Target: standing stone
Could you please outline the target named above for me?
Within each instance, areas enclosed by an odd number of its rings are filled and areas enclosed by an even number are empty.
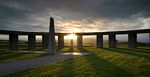
[[[137,34],[135,33],[129,33],[128,36],[128,47],[131,48],[136,48],[137,46]]]
[[[58,46],[59,48],[63,48],[64,46],[64,35],[60,34],[59,36],[58,34]]]
[[[54,20],[51,16],[50,21],[49,34],[49,45],[48,49],[49,53],[54,53],[56,51],[55,48],[55,35],[54,24]]]
[[[9,44],[10,50],[17,50],[18,48],[18,34],[9,34]]]
[[[35,34],[29,34],[28,37],[28,43],[29,49],[34,49],[35,47],[36,42],[36,38]]]
[[[73,39],[71,39],[70,47],[73,48]]]
[[[110,35],[109,33],[109,48],[116,48],[116,34],[115,33],[111,33]]]
[[[77,35],[77,44],[78,48],[82,48],[83,47],[82,44],[82,35]]]
[[[103,34],[98,34],[97,37],[97,48],[103,48]]]

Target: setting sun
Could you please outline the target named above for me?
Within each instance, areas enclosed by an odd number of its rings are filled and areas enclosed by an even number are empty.
[[[76,39],[78,37],[74,34],[70,34],[66,36],[65,35],[64,39]]]

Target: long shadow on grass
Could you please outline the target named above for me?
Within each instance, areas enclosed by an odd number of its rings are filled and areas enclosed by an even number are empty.
[[[0,57],[3,56],[10,54],[12,52],[7,52],[3,51],[1,52],[0,53]]]
[[[92,67],[95,71],[93,72],[97,73],[95,74],[99,76],[97,77],[134,77],[134,75],[128,72],[123,69],[120,68],[114,64],[111,63],[106,60],[101,58],[102,57],[97,56],[97,54],[93,53],[92,53],[89,51],[85,49],[81,49],[88,52],[92,54],[88,55],[83,56],[89,61],[89,62],[92,66]]]
[[[63,48],[57,48],[57,52],[79,52],[79,50],[76,50],[76,47],[65,47]]]
[[[74,59],[72,59],[74,58],[63,61],[63,65],[61,71],[60,69],[59,76],[57,77],[75,77],[74,68]],[[70,46],[69,51],[73,51],[73,47],[72,49]]]
[[[146,50],[150,50],[150,46],[149,48],[137,48],[139,49]]]
[[[25,55],[25,52],[24,54],[22,53],[23,54],[19,53],[8,53],[10,54],[0,57],[0,61],[3,61],[15,58],[17,58],[17,57]]]
[[[63,53],[64,52],[71,52],[69,50],[71,49],[68,47],[69,48],[65,47],[63,48],[57,48],[56,51],[59,52]]]
[[[32,54],[30,53],[25,53],[13,52],[9,52],[0,56],[0,62],[6,62],[10,60],[16,60],[29,58],[33,57],[31,58],[36,57],[47,56],[49,54],[41,54],[34,56],[28,57],[24,57],[24,56]]]
[[[128,48],[116,48],[118,49],[131,51],[140,53],[149,54],[150,54],[150,49],[138,48],[134,49]]]
[[[64,48],[56,48],[57,53],[58,52],[62,52],[60,51]]]
[[[102,48],[109,51],[111,51],[121,53],[135,56],[139,57],[143,57],[147,59],[150,59],[150,56],[148,54],[138,53],[141,51],[129,49],[119,48]]]
[[[69,52],[73,52],[74,50],[74,48],[73,47],[69,47]]]
[[[63,66],[60,67],[63,69],[59,70],[59,72],[58,77],[75,77],[75,74],[73,68],[74,70],[74,64],[73,66],[74,62],[73,59],[70,59],[63,61]]]

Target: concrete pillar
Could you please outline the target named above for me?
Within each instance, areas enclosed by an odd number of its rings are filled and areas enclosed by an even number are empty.
[[[28,43],[29,49],[34,49],[35,47],[36,42],[36,38],[35,34],[29,34],[28,37]]]
[[[42,42],[43,48],[48,48],[49,36],[46,34],[42,34]]]
[[[63,48],[64,46],[64,35],[60,34],[59,36],[58,34],[58,46],[59,48]]]
[[[56,51],[55,46],[55,33],[54,24],[54,20],[51,16],[50,21],[49,34],[49,45],[48,49],[49,53],[54,53]]]
[[[150,46],[150,32],[149,34],[149,48]]]
[[[97,37],[97,48],[103,48],[103,35],[102,34],[98,34]]]
[[[82,48],[83,47],[82,44],[82,35],[77,35],[77,46],[78,48]]]
[[[110,34],[109,35],[109,48],[116,48],[116,34],[112,33]]]
[[[17,50],[18,48],[18,41],[19,43],[18,38],[18,34],[9,34],[9,46],[10,50]]]
[[[128,36],[128,47],[131,48],[136,48],[137,46],[137,34],[135,33],[129,33]]]

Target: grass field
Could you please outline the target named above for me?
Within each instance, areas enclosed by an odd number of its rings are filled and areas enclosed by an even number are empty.
[[[149,45],[145,44],[138,43],[138,47],[137,49],[133,49],[127,48],[127,43],[123,43],[117,44],[117,48],[108,48],[108,44],[106,43],[104,43],[104,48],[87,47],[81,48],[79,49],[75,47],[75,48],[66,47],[62,49],[57,49],[58,52],[87,52],[91,53],[91,54],[79,57],[75,57],[71,59],[66,60],[57,62],[52,64],[48,64],[40,67],[38,68],[34,68],[23,71],[18,72],[13,74],[10,74],[3,77],[150,77],[150,49]],[[0,63],[5,62],[9,62],[18,60],[23,59],[33,58],[37,57],[46,56],[49,54],[26,53],[21,53],[5,52],[3,51],[8,50],[8,46],[6,43],[7,41],[3,42],[1,42],[0,49]],[[23,43],[19,44],[19,50],[29,50],[27,45],[26,43]],[[36,44],[36,48],[31,50],[46,50],[48,49],[43,49],[41,44]]]
[[[32,58],[39,57],[46,56],[49,54],[43,53],[30,53],[16,52],[18,53],[10,52],[0,52],[0,63],[7,62],[9,62],[19,60]]]
[[[8,50],[9,50],[8,41],[9,40],[0,40],[0,63],[7,62],[9,62],[19,60],[32,58],[46,56],[49,54],[43,53],[29,53],[19,52],[15,53],[17,52],[14,53],[13,51],[11,52],[4,52]],[[20,42],[18,51],[19,50],[29,50],[26,42],[24,41],[19,41]],[[48,49],[43,49],[41,46],[41,44],[35,44],[38,46],[34,49],[31,50],[46,50]]]
[[[150,77],[150,50],[148,49],[141,49],[143,48],[137,49],[119,48],[105,48],[101,49],[93,47],[84,47],[83,49],[73,48],[75,49],[66,48],[60,49],[59,52],[71,52],[69,51],[87,52],[91,53],[91,54],[79,57],[74,57],[74,58],[58,62],[52,64],[48,64],[44,66],[38,68],[34,68],[23,71],[8,75],[4,76],[5,77]]]

